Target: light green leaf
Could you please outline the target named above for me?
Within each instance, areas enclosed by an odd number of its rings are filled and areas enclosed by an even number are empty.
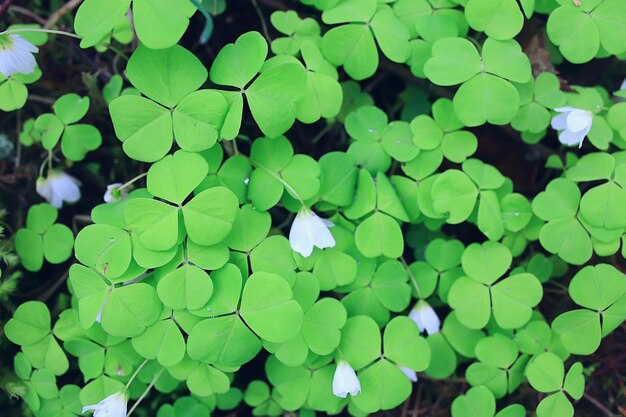
[[[518,92],[510,82],[491,74],[482,73],[476,76],[462,85],[457,92],[453,100],[455,112],[460,120],[467,126],[473,127],[488,123],[496,125],[503,125],[512,121],[519,109],[520,100]],[[460,66],[457,61],[456,65]]]
[[[413,321],[407,317],[399,316],[390,321],[385,328],[383,340],[384,350],[385,357],[389,359],[400,366],[407,367],[416,371],[422,371],[429,367],[430,361],[431,351],[430,347],[424,338],[420,336],[419,330]]]
[[[120,277],[129,267],[132,257],[132,250],[130,237],[126,231],[117,227],[104,224],[94,224],[86,227],[76,236],[76,258],[85,265],[94,268],[96,271],[109,279],[114,279]]]
[[[383,255],[389,258],[397,258],[401,256],[404,246],[404,242],[402,232],[396,220],[389,216],[380,212],[376,212],[369,217],[357,226],[355,233],[355,242],[360,252],[365,256],[371,258],[377,257]]]
[[[197,154],[180,150],[173,154],[165,157],[151,166],[148,172],[147,181],[147,187],[149,192],[154,196],[165,200],[177,205],[180,205],[202,181],[207,175],[209,170],[209,166],[204,158]]]
[[[235,315],[226,316],[206,319],[194,326],[188,338],[188,351],[191,358],[201,361],[235,367],[243,365],[255,357],[262,348],[261,342],[247,326]]]
[[[149,285],[144,283],[135,283],[128,285],[116,288],[112,291],[103,308],[101,323],[104,330],[113,336],[128,337],[132,337],[140,335],[145,329],[155,323],[161,314],[162,306],[155,289]]]
[[[514,0],[469,0],[465,7],[465,14],[468,23],[473,29],[486,33],[489,39],[506,40],[510,39],[517,35],[521,30],[523,25],[524,17],[516,1]]]
[[[324,55],[329,62],[337,66],[342,65],[349,76],[356,80],[362,80],[371,77],[375,72],[379,64],[378,52],[373,35],[368,26],[361,24],[348,24],[332,28],[323,35],[321,48]]]
[[[359,372],[359,379],[361,383],[361,394],[354,397],[353,401],[358,408],[368,413],[372,413],[381,410],[388,410],[398,406],[407,399],[411,392],[412,384],[399,368],[386,359],[381,359],[363,371]]]
[[[9,340],[16,344],[28,346],[37,343],[50,333],[51,318],[48,309],[44,303],[37,301],[29,301],[20,305],[15,311],[12,318],[7,322],[4,328],[4,332]]]
[[[307,75],[303,67],[295,64],[285,63],[271,68],[263,72],[245,92],[253,116],[261,131],[270,138],[278,137],[287,131],[294,124],[296,112],[296,103],[303,93],[306,86]]]
[[[207,71],[200,61],[193,53],[178,45],[165,49],[151,49],[141,44],[135,51],[128,62],[126,72],[131,83],[143,94],[149,98],[167,107],[172,108],[178,104],[184,97],[198,89],[206,80],[208,75]],[[142,4],[149,2],[154,3],[154,0],[140,0]],[[172,13],[168,19],[176,15]]]
[[[205,306],[213,293],[213,284],[209,275],[204,270],[189,264],[187,264],[165,275],[158,283],[157,288],[157,292],[163,304],[175,310],[180,309],[197,310]]]
[[[338,349],[343,358],[351,365],[353,369],[358,370],[366,366],[371,363],[379,357],[381,353],[381,338],[379,329],[375,321],[368,316],[358,315],[348,319],[341,333],[341,341]]]
[[[299,303],[293,299],[293,294],[289,285],[284,279],[277,275],[264,272],[256,272],[249,277],[243,290],[240,313],[245,321],[259,336],[268,341],[278,343],[287,341],[295,336],[301,329],[303,313]]]
[[[243,89],[253,78],[260,70],[267,55],[268,48],[265,40],[259,32],[248,32],[238,37],[235,42],[224,46],[220,51],[215,59],[211,68],[210,77],[213,82],[217,84],[236,87]]]
[[[145,98],[131,95],[123,95],[112,101],[109,108],[116,135],[123,143],[123,149],[130,158],[145,162],[154,162],[165,156],[172,146],[173,134],[172,116],[169,110]]]
[[[239,204],[236,196],[228,188],[220,186],[208,189],[200,193],[184,206],[182,210],[184,220],[187,231],[191,240],[198,244],[208,246],[222,242],[231,231],[238,211]]]

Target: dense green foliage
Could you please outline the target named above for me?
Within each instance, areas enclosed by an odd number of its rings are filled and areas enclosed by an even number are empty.
[[[48,203],[30,203],[13,241],[24,270],[43,281],[54,264],[69,278],[58,302],[24,301],[4,323],[4,334],[16,347],[10,388],[36,417],[74,416],[100,401],[140,404],[134,414],[166,417],[218,415],[248,405],[256,416],[338,414],[365,415],[401,406],[423,380],[465,381],[469,388],[450,403],[452,417],[574,417],[574,404],[585,392],[586,359],[626,320],[626,275],[620,271],[626,255],[626,93],[611,80],[595,80],[599,85],[568,85],[568,69],[603,58],[626,59],[626,3],[622,0],[304,0],[289,2],[266,18],[256,2],[176,0],[84,0],[60,31],[43,29],[23,15],[0,34],[3,59],[18,51],[17,34],[44,51],[73,35],[77,53],[106,58],[106,83],[84,76],[89,91],[58,92],[31,109],[28,88],[41,81],[42,72],[6,74],[0,80],[0,109],[17,115],[20,149],[27,149],[40,167],[30,199],[38,192]],[[522,149],[542,150],[546,169],[542,188],[530,193],[500,171],[507,161],[481,159],[482,133],[491,128],[508,132]],[[263,33],[219,20],[227,7],[247,7],[259,13]],[[388,107],[378,91],[386,67],[412,85]],[[81,198],[81,182],[65,173],[71,171],[109,183],[103,203]],[[91,215],[69,222],[63,211],[76,202]],[[0,299],[9,297],[17,275],[0,280]],[[559,289],[557,310],[545,304],[548,291]],[[534,390],[537,401],[528,403],[518,393]],[[207,54],[216,38],[227,44]],[[57,54],[48,67],[63,65]],[[126,416],[125,407],[110,417]]]

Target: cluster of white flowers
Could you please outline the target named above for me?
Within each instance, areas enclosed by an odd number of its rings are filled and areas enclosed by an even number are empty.
[[[15,74],[30,74],[35,71],[36,61],[33,54],[38,52],[38,48],[30,42],[18,34],[0,35],[0,73],[6,77],[9,77]]]

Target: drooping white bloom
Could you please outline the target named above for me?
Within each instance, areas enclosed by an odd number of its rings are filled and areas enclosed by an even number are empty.
[[[53,206],[58,209],[60,209],[64,202],[71,203],[77,202],[81,196],[80,187],[80,182],[72,176],[62,171],[50,171],[47,178],[39,177],[36,183],[36,191]]]
[[[333,394],[338,397],[342,398],[346,398],[348,394],[355,396],[361,392],[360,382],[353,368],[344,360],[340,360],[337,365],[333,379]]]
[[[329,230],[329,226],[333,226],[332,222],[321,218],[308,208],[303,206],[298,213],[292,224],[289,235],[290,244],[292,249],[305,257],[310,256],[315,246],[321,249],[335,246],[335,240]]]
[[[424,300],[418,301],[409,314],[409,318],[415,322],[421,332],[426,331],[428,335],[437,334],[440,330],[440,320],[432,307]]]
[[[121,183],[112,183],[114,184],[107,185],[107,189],[104,195],[104,201],[108,203],[117,202],[124,200],[128,195],[127,189],[121,188],[124,185]]]
[[[30,74],[34,72],[36,65],[36,61],[33,53],[38,52],[38,48],[30,42],[21,36],[16,34],[4,35],[0,36],[0,73],[7,77],[17,74]]]
[[[584,139],[591,129],[593,120],[593,113],[590,111],[576,108],[569,106],[553,109],[560,114],[554,116],[551,122],[552,128],[559,131],[559,141],[566,145],[574,145],[578,144],[579,148],[582,147]]]
[[[105,398],[97,404],[83,407],[81,413],[84,413],[89,410],[94,411],[93,417],[126,417],[127,409],[127,394],[125,390],[121,390]]]
[[[416,382],[418,381],[417,372],[409,368],[401,366],[399,366],[399,369],[408,377],[410,381],[415,382]]]

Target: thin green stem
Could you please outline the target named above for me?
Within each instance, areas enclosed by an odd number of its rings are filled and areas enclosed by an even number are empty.
[[[51,29],[31,28],[17,28],[15,29],[11,29],[0,32],[0,35],[13,34],[27,32],[34,32],[43,33],[56,34],[71,37],[77,39],[82,39],[78,35],[65,31]]]
[[[423,299],[422,294],[416,279],[414,275],[410,269],[409,266],[404,258],[405,257],[400,257],[400,259],[404,267],[407,272],[412,283],[416,290],[419,299]]]
[[[285,220],[277,226],[275,227],[278,229],[282,229],[287,226],[292,224],[295,214],[290,212],[289,213]]]
[[[49,150],[48,151],[47,163],[49,173],[52,169],[52,167],[53,153],[51,149]]]
[[[270,38],[267,24],[258,4],[257,0],[251,0],[252,4],[258,15],[260,19],[264,36],[267,40],[268,44],[271,43],[271,38]]]
[[[137,181],[147,176],[147,173],[143,173],[135,177],[121,186],[120,185],[119,190],[123,190]]]
[[[250,161],[253,165],[265,171],[274,178],[282,184],[296,199],[300,202],[303,207],[307,207],[303,200],[293,187],[278,175],[272,171],[262,165],[252,161]]]
[[[101,45],[108,49],[112,51],[117,55],[121,57],[127,61],[131,58],[123,52],[109,43],[105,42],[100,42],[96,45]]]
[[[46,166],[46,160],[43,160],[41,164],[39,170],[39,177],[43,177],[43,172]]]
[[[148,393],[155,384],[165,369],[163,367],[155,376],[148,386],[141,395],[135,402],[131,408],[126,415],[127,417],[131,415],[131,414],[138,406],[142,400],[146,397]]]
[[[311,141],[312,145],[316,143],[333,128],[333,125],[326,125]]]
[[[52,168],[52,150],[48,150],[48,154],[40,166],[39,173],[39,177],[43,177],[43,173],[45,168],[48,167],[48,171],[49,173]]]
[[[239,155],[239,152],[237,144],[237,138],[236,138],[231,141],[233,146],[233,150],[235,155]]]
[[[126,383],[125,388],[127,390],[131,384],[138,374],[148,361],[148,359],[145,359],[139,366],[131,376],[128,382]]]
[[[55,34],[65,36],[81,40],[81,37],[73,33],[65,31],[51,29],[29,28],[17,28],[0,32],[0,35],[15,34],[27,32]],[[128,61],[129,57],[117,48],[106,42],[99,42],[98,45],[101,45],[111,50]]]

